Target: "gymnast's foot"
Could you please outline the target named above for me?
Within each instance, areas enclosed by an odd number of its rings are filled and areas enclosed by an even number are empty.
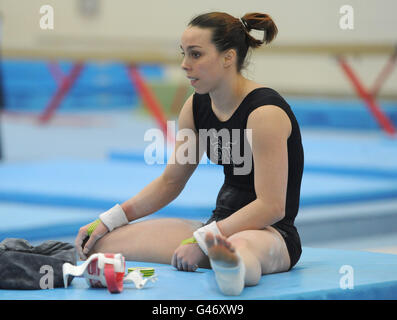
[[[208,250],[208,255],[210,259],[210,263],[212,268],[215,273],[215,277],[219,288],[226,295],[240,295],[244,287],[245,271],[245,266],[240,256],[231,243],[223,235],[217,235],[215,239],[212,233],[208,232],[206,235],[205,240]]]
[[[236,253],[235,249],[227,238],[221,235],[217,235],[215,240],[213,233],[208,232],[206,235],[205,240],[208,250],[208,257],[214,262],[218,265],[223,267],[228,268],[236,267],[239,262],[239,258]]]

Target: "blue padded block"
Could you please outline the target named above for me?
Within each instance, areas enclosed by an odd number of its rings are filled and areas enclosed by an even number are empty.
[[[16,299],[35,300],[104,300],[113,299],[136,300],[257,300],[310,299],[314,300],[331,299],[339,300],[350,299],[397,299],[397,255],[365,252],[324,249],[319,249],[304,247],[301,259],[295,267],[289,272],[267,275],[263,276],[257,286],[247,287],[240,296],[232,297],[223,295],[219,290],[216,284],[213,271],[206,269],[200,269],[196,272],[179,272],[169,265],[127,261],[127,267],[140,266],[150,266],[155,268],[155,272],[159,279],[155,284],[150,283],[142,290],[136,289],[133,284],[126,284],[123,292],[119,294],[111,294],[105,289],[90,289],[83,278],[75,278],[70,287],[47,290],[22,291],[16,290],[0,290],[0,300]],[[341,289],[340,280],[345,275],[338,272],[343,265],[350,265],[353,269],[353,289]]]
[[[162,174],[165,165],[149,165],[140,162],[96,161],[72,160],[54,160],[39,163],[27,164],[7,164],[0,166],[0,201],[5,201],[36,204],[54,205],[96,209],[100,210],[109,208],[116,202],[124,201],[140,191],[143,187]],[[381,177],[370,177],[355,175],[335,175],[329,172],[312,172],[310,170],[303,175],[301,195],[301,206],[336,204],[360,202],[366,200],[391,199],[397,197],[397,180]],[[175,210],[189,214],[190,210],[203,210],[209,214],[214,206],[217,194],[223,182],[222,167],[211,165],[200,165],[189,181],[180,195],[165,210],[171,214]]]
[[[2,220],[0,227],[0,241],[6,238],[22,238],[31,241],[39,241],[45,239],[56,239],[62,237],[69,237],[77,235],[79,228],[89,223],[98,218],[99,213],[97,209],[87,209],[56,206],[31,205],[0,202],[0,216]],[[208,212],[192,209],[191,208],[186,214],[186,210],[172,210],[174,216],[185,217],[192,219],[204,221],[208,220]],[[141,220],[159,218],[164,218],[165,214],[158,213],[141,219]]]
[[[0,238],[13,237],[34,240],[74,235],[79,228],[93,219],[98,213],[126,200],[135,194],[163,172],[164,165],[147,165],[143,162],[70,160],[65,159],[30,163],[4,164],[0,166],[0,215],[7,221],[17,221],[18,225],[0,227]],[[359,203],[363,201],[397,199],[397,180],[388,177],[375,175],[371,176],[359,174],[335,174],[329,171],[313,170],[305,170],[302,183],[300,208],[336,204],[346,204]],[[222,167],[213,165],[200,165],[195,172],[178,198],[151,217],[176,217],[206,221],[214,208],[218,192],[223,182]],[[16,208],[11,211],[4,205],[8,203],[34,205],[35,208]],[[58,207],[58,210],[40,208],[40,206]],[[71,213],[78,208],[80,213]],[[92,210],[90,214],[83,213]],[[55,221],[57,215],[60,219]],[[46,219],[46,215],[52,219]],[[49,227],[48,221],[52,221]]]
[[[343,99],[313,98],[287,97],[287,101],[292,107],[296,117],[302,127],[323,128],[345,129],[368,130],[380,130],[379,125],[371,113],[366,106],[364,102],[358,99]],[[397,123],[396,101],[389,101],[383,100],[379,101],[381,108],[393,123]]]
[[[397,139],[393,139],[387,136],[373,136],[364,134],[360,135],[337,133],[333,132],[329,133],[328,132],[302,132],[302,140],[305,156],[305,172],[330,173],[328,174],[360,176],[368,178],[373,177],[391,179],[396,179],[397,175]],[[111,150],[108,155],[111,160],[138,162],[144,162],[144,150]],[[168,155],[164,155],[164,160]]]
[[[53,239],[61,237],[68,237],[77,234],[80,227],[93,221],[98,217],[98,210],[88,210],[69,208],[29,205],[18,204],[0,203],[0,216],[2,220],[0,227],[0,241],[6,238],[22,238],[31,241],[45,239]]]

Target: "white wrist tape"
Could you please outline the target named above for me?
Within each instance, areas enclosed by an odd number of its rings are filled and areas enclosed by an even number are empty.
[[[123,210],[119,204],[116,204],[116,205],[107,211],[99,215],[100,220],[104,223],[109,230],[109,232],[116,228],[120,227],[124,225],[128,224],[128,220]]]
[[[207,256],[208,254],[208,249],[206,244],[205,243],[205,237],[207,232],[211,232],[214,236],[215,237],[217,235],[221,235],[221,233],[217,226],[216,222],[214,220],[213,222],[196,230],[193,234],[194,238],[196,239],[198,244],[202,250]]]

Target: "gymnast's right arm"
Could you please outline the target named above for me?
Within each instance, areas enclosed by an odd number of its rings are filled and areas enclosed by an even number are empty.
[[[163,173],[145,187],[137,194],[120,205],[115,205],[114,207],[100,215],[95,227],[91,234],[89,230],[93,223],[81,227],[75,241],[75,245],[81,259],[86,259],[87,254],[98,240],[106,234],[116,228],[138,219],[154,213],[167,205],[179,195],[196,168],[203,154],[202,148],[199,148],[199,139],[195,127],[193,117],[192,94],[186,101],[180,112],[178,120],[178,131],[185,129],[192,134],[187,138],[181,141],[176,140],[173,153]],[[188,163],[183,164],[178,161],[177,152],[178,148],[183,145],[183,150],[195,150],[195,153]],[[90,235],[88,241],[83,245],[84,240]]]
[[[157,178],[149,184],[139,193],[121,205],[130,222],[153,213],[167,205],[179,195],[196,168],[201,157],[198,153],[198,138],[195,129],[193,118],[192,103],[192,95],[186,101],[180,112],[178,120],[178,130],[187,129],[194,134],[194,142],[187,138],[183,141],[176,141],[174,150],[172,155],[168,162],[164,172]],[[191,163],[181,164],[176,158],[178,148],[183,145],[183,149],[192,150],[187,147],[186,143],[194,143],[197,157]]]

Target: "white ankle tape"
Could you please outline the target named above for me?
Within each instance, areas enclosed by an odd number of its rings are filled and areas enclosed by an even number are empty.
[[[104,223],[109,230],[109,232],[118,227],[128,224],[128,220],[123,210],[119,204],[116,204],[116,205],[107,211],[99,215],[100,220]]]
[[[245,266],[240,255],[236,252],[239,260],[238,265],[234,267],[227,267],[219,265],[217,262],[210,259],[210,263],[213,270],[215,274],[215,276],[218,286],[222,292],[226,295],[231,295],[235,296],[240,295],[245,285]]]
[[[206,244],[205,243],[205,237],[207,232],[211,232],[214,236],[215,237],[217,235],[221,235],[221,233],[217,226],[216,222],[214,220],[213,222],[198,229],[193,233],[193,235],[197,242],[200,247],[205,254],[208,255],[208,249]]]

